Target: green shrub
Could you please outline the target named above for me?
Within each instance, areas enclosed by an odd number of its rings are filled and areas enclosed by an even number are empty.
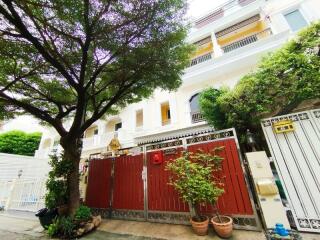
[[[56,218],[53,223],[49,225],[47,232],[48,236],[51,237],[60,237],[69,239],[73,237],[73,230],[74,230],[76,226],[74,223],[72,218],[71,217],[67,217],[61,216],[57,218]]]
[[[52,209],[58,206],[60,206],[66,204],[68,200],[68,193],[67,180],[68,169],[70,169],[70,162],[67,161],[63,159],[62,155],[58,156],[57,154],[54,154],[50,156],[50,160],[51,159],[49,163],[52,167],[47,181],[46,184],[47,192],[45,198],[45,204],[47,208]]]
[[[57,222],[57,218],[53,223],[49,225],[47,232],[48,236],[52,238],[53,237],[57,236],[59,232],[59,223]]]
[[[62,235],[66,237],[71,237],[73,233],[73,229],[74,230],[76,225],[74,223],[72,218],[70,217],[63,217],[63,216],[59,218],[60,228]]]
[[[41,138],[41,133],[26,133],[22,131],[9,131],[0,135],[0,152],[4,153],[13,154],[32,156],[33,156],[36,150],[38,149]]]
[[[83,206],[80,206],[77,210],[75,214],[75,219],[77,220],[81,220],[86,221],[90,219],[92,215],[91,212],[91,211],[89,207],[85,206],[81,205]]]

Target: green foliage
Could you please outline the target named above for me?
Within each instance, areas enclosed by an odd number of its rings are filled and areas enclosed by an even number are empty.
[[[59,232],[59,224],[56,218],[53,223],[49,225],[47,232],[47,233],[49,237],[53,237],[57,236],[57,235]]]
[[[91,209],[89,207],[85,206],[84,207],[83,205],[79,207],[76,212],[74,218],[77,220],[81,220],[86,221],[90,219],[92,215],[91,213]]]
[[[235,127],[243,135],[248,128],[254,130],[260,129],[260,120],[265,117],[269,117],[288,113],[295,108],[305,100],[320,98],[320,26],[320,22],[317,22],[299,32],[298,36],[287,43],[282,47],[274,52],[264,57],[259,64],[256,71],[243,77],[233,89],[225,89],[221,90],[211,89],[205,90],[200,97],[200,105],[203,113],[208,122],[218,129],[231,127]]]
[[[67,236],[71,237],[74,229],[75,227],[75,225],[72,218],[71,217],[67,217],[61,216],[63,217],[59,217],[59,221],[61,232],[64,235],[62,236]]]
[[[9,131],[0,135],[0,152],[12,154],[25,155],[29,156],[33,156],[35,152],[38,148],[41,138],[41,133],[36,132],[34,133],[26,133],[22,131]]]
[[[73,236],[73,230],[74,230],[76,226],[74,223],[72,218],[70,217],[60,216],[56,218],[53,223],[49,225],[47,232],[48,236],[51,237],[62,237],[68,239],[72,238]]]
[[[59,156],[56,154],[50,155],[50,161],[49,163],[51,167],[51,171],[49,173],[48,179],[46,183],[47,192],[45,198],[45,204],[47,208],[52,209],[59,206],[66,204],[68,199],[68,195],[67,178],[68,173],[71,168],[71,162],[64,159],[63,155]]]
[[[211,154],[206,153],[200,150],[196,153],[190,152],[184,152],[182,156],[167,164],[166,169],[172,173],[169,184],[173,186],[178,192],[183,201],[190,203],[193,207],[194,212],[196,204],[210,203],[214,204],[220,195],[224,192],[222,184],[219,179],[213,176],[213,173],[219,171],[221,168],[221,162],[223,158],[215,154],[223,148],[214,148]],[[195,211],[192,215],[197,214]]]
[[[159,88],[170,90],[178,88],[181,83],[181,75],[184,69],[188,65],[191,46],[184,41],[187,34],[187,22],[185,18],[186,0],[144,0],[131,2],[125,1],[110,1],[96,0],[93,5],[87,1],[72,0],[68,1],[56,0],[47,1],[18,1],[17,4],[5,3],[1,12],[3,24],[8,27],[7,31],[0,36],[0,89],[4,88],[8,91],[0,91],[0,109],[6,111],[13,108],[17,108],[16,113],[27,112],[57,128],[62,129],[62,119],[74,117],[77,110],[85,108],[87,115],[86,119],[99,118],[106,114],[113,114],[129,103],[136,102],[151,95],[154,89]],[[19,31],[20,27],[24,27],[25,31]],[[82,117],[80,113],[77,118]]]
[[[90,1],[68,0],[19,0],[15,1],[1,1],[0,8],[1,25],[6,27],[0,36],[0,109],[7,114],[0,113],[0,118],[7,117],[10,109],[16,114],[28,113],[53,127],[61,137],[60,143],[73,166],[72,172],[67,177],[73,180],[68,182],[73,195],[79,196],[77,176],[81,150],[80,139],[86,129],[100,118],[117,113],[121,108],[150,96],[155,89],[175,90],[180,86],[183,70],[188,66],[191,47],[185,40],[188,29],[185,13],[187,8],[187,0],[166,0],[112,1],[98,0]],[[69,205],[71,209],[70,214],[74,212],[80,203],[74,197]],[[70,122],[70,128],[65,127],[65,121]],[[55,194],[49,198],[56,199]]]

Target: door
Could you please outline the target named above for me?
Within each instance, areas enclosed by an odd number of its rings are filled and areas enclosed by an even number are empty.
[[[140,154],[135,156],[122,156],[115,158],[114,175],[114,182],[112,202],[112,216],[116,218],[120,218],[125,216],[131,219],[139,219],[144,218],[144,183],[142,178],[143,164],[143,156],[144,155]]]
[[[86,205],[93,208],[106,209],[110,207],[111,192],[111,188],[112,158],[106,159],[96,159],[90,160],[89,167],[89,177],[87,189],[86,194]]]
[[[320,109],[316,110],[297,113],[262,120],[262,127],[280,179],[286,195],[297,228],[302,231],[316,232],[320,232],[320,155]],[[282,131],[276,131],[275,127],[282,123],[288,124],[286,128],[284,125]]]

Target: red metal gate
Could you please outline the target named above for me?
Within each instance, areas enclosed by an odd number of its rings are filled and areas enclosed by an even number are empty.
[[[123,156],[117,157],[115,161],[114,178],[113,209],[121,209],[144,210],[144,198],[143,183],[141,175],[143,168],[143,155],[142,154],[135,156]]]
[[[90,161],[89,168],[89,177],[85,201],[87,206],[95,208],[102,208],[104,209],[109,208],[111,188],[111,179],[112,159],[104,159],[102,160],[94,160]]]
[[[220,154],[224,158],[223,163],[221,177],[223,177],[225,192],[219,199],[217,205],[220,213],[229,215],[233,217],[235,223],[235,227],[247,229],[258,229],[260,226],[259,221],[253,207],[248,188],[247,187],[243,170],[239,156],[235,132],[232,128],[224,131],[187,136],[183,138],[156,142],[156,143],[145,144],[143,153],[136,156],[121,156],[116,158],[112,161],[108,160],[90,160],[89,179],[86,202],[88,206],[99,209],[100,213],[104,215],[103,211],[110,206],[113,218],[131,219],[175,223],[189,223],[188,210],[187,204],[182,201],[173,187],[168,185],[169,177],[169,172],[165,170],[166,163],[177,158],[183,150],[194,151],[201,149],[207,152],[218,146],[224,146],[225,148]],[[209,205],[201,208],[201,212],[211,215],[216,211]],[[158,158],[164,161],[157,161]]]
[[[189,211],[187,204],[182,201],[177,193],[172,186],[168,185],[169,177],[169,172],[164,170],[167,162],[177,158],[180,154],[183,148],[178,148],[172,153],[167,154],[162,151],[158,151],[152,152],[147,153],[147,159],[148,179],[147,183],[148,189],[148,211],[160,211],[181,212],[185,212]],[[152,163],[152,157],[156,154],[160,154],[164,161],[160,164],[156,164]]]
[[[241,166],[235,140],[233,139],[229,139],[220,141],[198,144],[188,146],[188,151],[194,152],[200,149],[206,152],[210,152],[212,150],[216,147],[225,147],[219,154],[224,159],[222,162],[222,173],[219,174],[219,176],[222,180],[224,187],[225,192],[219,199],[217,203],[218,208],[220,213],[230,215],[253,215],[253,211],[250,200],[248,191],[244,177],[243,171]],[[201,208],[202,212],[210,213],[214,212],[214,208],[210,205]]]

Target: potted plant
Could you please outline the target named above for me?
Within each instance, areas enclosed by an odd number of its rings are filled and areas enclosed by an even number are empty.
[[[215,154],[223,148],[221,147],[213,149],[212,153],[206,153],[200,149],[196,152],[184,152],[182,156],[168,163],[166,169],[172,173],[168,184],[172,185],[176,189],[180,196],[189,206],[191,218],[190,220],[195,233],[199,235],[206,235],[208,231],[208,226],[209,220],[207,216],[201,215],[198,208],[201,204],[205,204],[209,203],[214,204],[218,198],[224,191],[221,181],[215,177],[213,173],[220,170],[223,158]]]

